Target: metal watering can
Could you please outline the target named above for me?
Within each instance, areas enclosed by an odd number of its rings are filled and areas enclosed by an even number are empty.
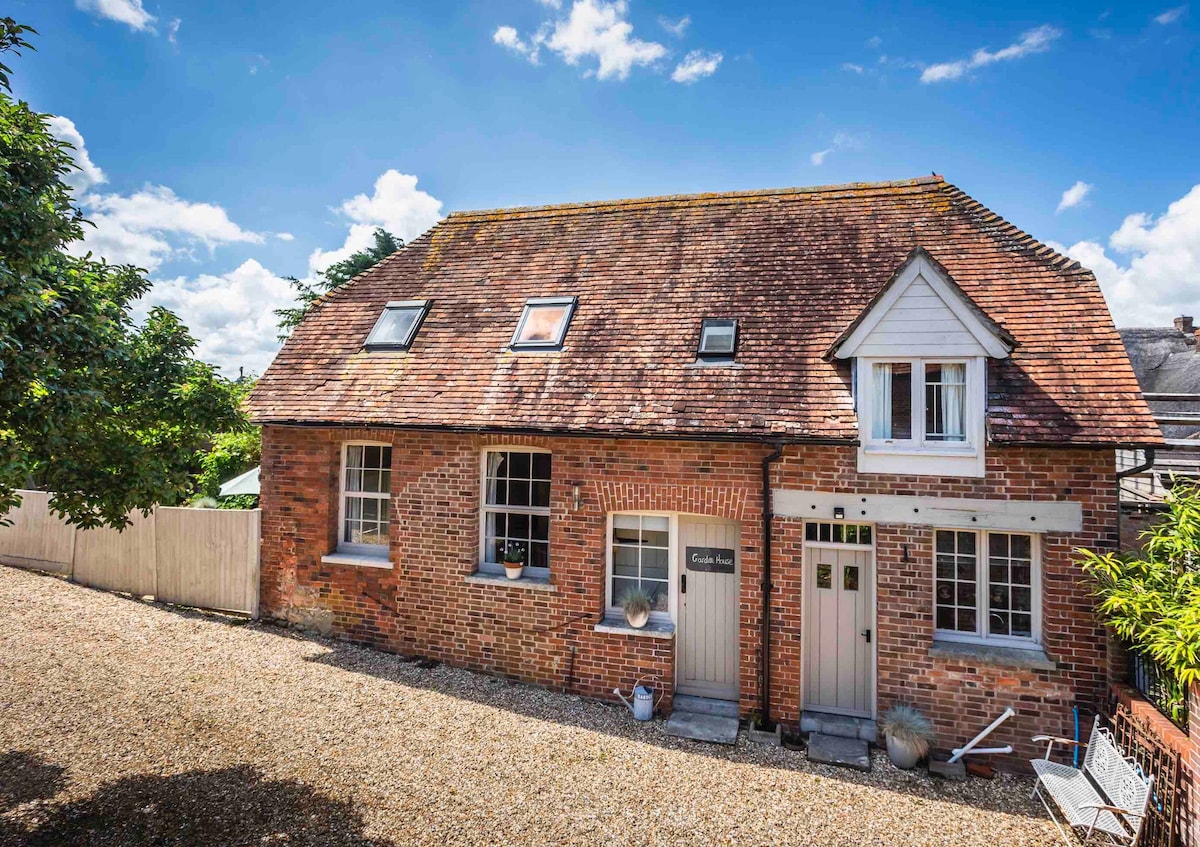
[[[631,695],[632,703],[624,697],[619,688],[614,688],[613,693],[630,709],[636,721],[648,721],[652,719],[655,708],[662,698],[661,693],[656,700],[652,690],[641,684],[642,679],[638,679],[635,683]]]

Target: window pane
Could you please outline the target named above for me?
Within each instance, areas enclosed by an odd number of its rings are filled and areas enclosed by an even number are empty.
[[[557,344],[561,339],[562,330],[569,307],[566,303],[561,305],[526,305],[523,323],[514,344]]]
[[[612,581],[613,586],[612,593],[613,602],[615,606],[620,606],[624,595],[631,589],[638,587],[638,581],[634,579],[614,577]]]
[[[521,453],[515,452],[509,454],[509,465],[507,474],[510,478],[517,479],[529,479],[531,472],[531,457],[529,453]]]
[[[925,364],[926,419],[925,424],[925,437],[932,441],[965,441],[965,363],[947,364]]]
[[[636,526],[632,528],[618,526],[614,521],[613,534],[613,542],[635,546],[640,545],[640,532]]]
[[[669,597],[668,584],[665,582],[649,581],[643,580],[640,584],[641,588],[651,596],[651,602],[652,610],[663,612],[669,611]]]
[[[859,568],[856,566],[844,566],[843,571],[843,589],[846,591],[855,591],[859,590]]]
[[[989,557],[989,578],[988,595],[990,610],[988,618],[988,634],[1032,637],[1032,604],[1033,598],[1031,549],[1032,537],[1027,535],[1003,533],[989,533],[988,545]]]
[[[832,568],[830,564],[818,564],[816,570],[816,580],[818,589],[832,589]]]
[[[935,532],[935,572],[937,579],[935,594],[935,620],[938,629],[975,634],[976,613],[978,606],[977,567],[974,533],[940,530]]]
[[[638,576],[639,559],[637,547],[613,546],[613,562],[614,574],[621,576],[629,576],[634,577]]]
[[[668,551],[664,549],[655,549],[651,548],[642,550],[642,577],[666,580],[668,576]]]
[[[732,353],[734,349],[736,322],[732,320],[705,320],[702,325],[701,339],[699,351],[699,355],[718,355]]]
[[[529,544],[529,555],[528,562],[531,567],[549,568],[548,544],[543,542],[534,541]]]
[[[531,462],[532,466],[532,478],[547,481],[551,479],[550,473],[551,467],[551,456],[547,453],[533,453]]]
[[[535,481],[531,484],[530,505],[542,508],[548,508],[550,504],[550,482]]]
[[[513,479],[508,482],[508,496],[507,505],[516,506],[526,506],[530,505],[530,482],[523,480],[517,480]]]
[[[811,541],[817,541],[817,535],[818,525],[814,523],[807,523],[805,527],[806,540]]]
[[[396,307],[386,308],[367,339],[367,345],[405,345],[409,343],[411,333],[416,322],[423,311],[425,307]]]
[[[1011,635],[1021,637],[1032,637],[1032,615],[1014,612],[1011,616]]]
[[[530,517],[530,537],[535,540],[548,541],[549,537],[549,516],[534,515]]]
[[[912,436],[912,365],[908,363],[878,363],[873,365],[873,415],[872,438],[880,440],[910,440]]]
[[[508,533],[509,537],[519,539],[529,539],[530,516],[525,514],[517,513],[510,513],[507,515]]]

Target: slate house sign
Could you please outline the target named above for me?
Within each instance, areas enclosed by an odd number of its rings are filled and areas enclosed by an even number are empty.
[[[735,573],[735,550],[726,548],[694,547],[685,547],[687,570],[731,574]]]

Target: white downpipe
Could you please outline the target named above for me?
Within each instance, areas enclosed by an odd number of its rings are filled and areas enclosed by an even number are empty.
[[[990,734],[1002,723],[1016,714],[1011,707],[1007,707],[1001,715],[963,747],[955,750],[949,762],[954,763],[973,749],[986,737]]]

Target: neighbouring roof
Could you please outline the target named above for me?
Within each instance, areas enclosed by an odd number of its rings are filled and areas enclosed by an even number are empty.
[[[823,354],[875,298],[916,246],[925,249],[976,306],[1016,341],[1011,358],[991,363],[989,427],[993,441],[1022,443],[1151,444],[1160,440],[1093,274],[1004,221],[939,176],[898,182],[654,198],[453,214],[411,244],[325,298],[293,333],[250,397],[251,415],[260,423],[329,424],[710,437],[856,440],[849,363],[826,361]],[[528,297],[577,296],[579,302],[561,351],[514,354],[508,344]],[[388,301],[430,299],[433,306],[408,352],[364,352],[363,342]],[[739,320],[738,351],[734,367],[696,367],[696,350],[703,317]]]
[[[1175,326],[1148,328],[1121,328],[1119,332],[1142,390],[1149,394],[1196,394],[1200,399],[1200,354],[1195,333],[1182,331]],[[1200,401],[1174,401],[1152,400],[1149,405],[1155,413],[1200,413]],[[1193,425],[1166,424],[1161,428],[1168,438],[1188,438],[1200,433],[1200,427]]]

